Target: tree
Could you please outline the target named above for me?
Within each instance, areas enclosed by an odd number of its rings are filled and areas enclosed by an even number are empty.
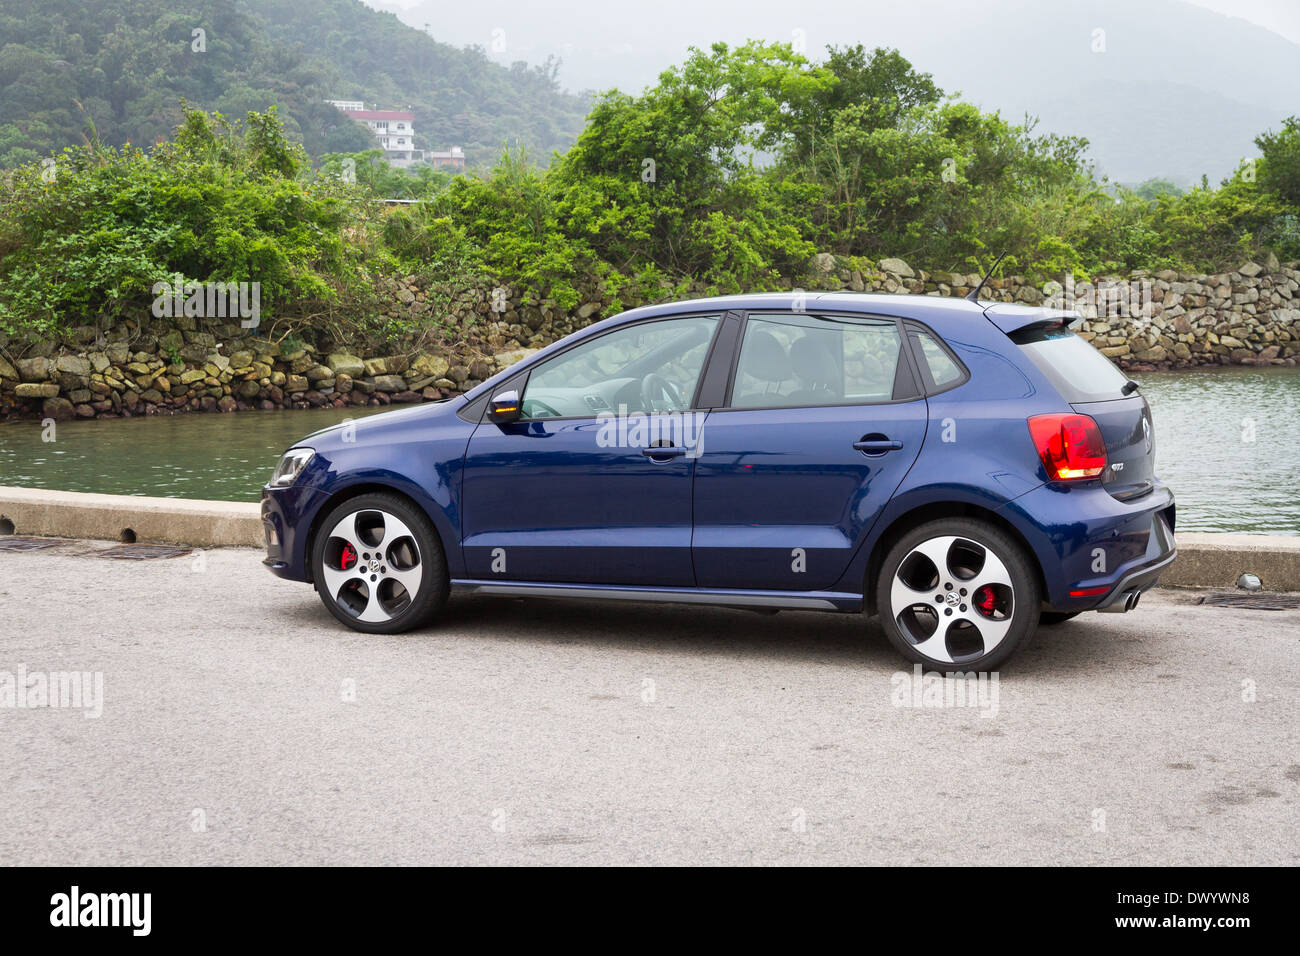
[[[1263,188],[1277,195],[1290,206],[1300,209],[1300,117],[1292,116],[1284,121],[1279,132],[1266,131],[1254,140],[1263,155],[1258,180]]]

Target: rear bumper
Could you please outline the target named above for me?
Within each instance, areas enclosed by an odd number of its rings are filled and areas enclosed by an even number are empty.
[[[1105,608],[1124,610],[1128,594],[1152,588],[1177,554],[1173,532],[1176,514],[1174,496],[1163,483],[1156,482],[1152,492],[1135,500],[1124,501],[1114,498],[1096,481],[1077,486],[1056,484],[1042,486],[1004,505],[999,513],[1018,528],[1033,549],[1043,573],[1045,603],[1054,611],[1071,612]]]
[[[1153,564],[1135,569],[1124,576],[1094,609],[1101,611],[1122,612],[1135,608],[1138,597],[1147,590],[1156,585],[1161,574],[1176,558],[1178,552],[1174,549]]]

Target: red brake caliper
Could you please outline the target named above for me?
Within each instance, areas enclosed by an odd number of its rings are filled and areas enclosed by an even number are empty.
[[[341,554],[340,564],[341,570],[349,570],[357,561],[357,553],[351,544],[345,544]]]
[[[996,597],[992,587],[989,585],[985,585],[976,592],[975,598],[975,602],[981,612],[987,616],[991,616],[995,612]]]

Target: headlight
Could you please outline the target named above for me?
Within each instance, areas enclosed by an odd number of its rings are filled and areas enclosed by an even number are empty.
[[[286,487],[292,485],[306,466],[314,456],[314,450],[309,448],[294,448],[286,452],[278,464],[269,483],[270,487]]]

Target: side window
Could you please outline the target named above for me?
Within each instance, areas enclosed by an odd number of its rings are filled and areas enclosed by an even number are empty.
[[[602,335],[546,361],[531,371],[522,398],[522,417],[528,419],[591,417],[603,413],[684,411],[690,406],[719,316],[707,316],[643,322]]]
[[[896,325],[890,321],[802,316],[749,316],[732,391],[731,407],[784,407],[887,402],[892,399],[901,341]]]
[[[912,333],[914,341],[919,345],[922,358],[937,389],[943,389],[961,380],[965,372],[930,334],[918,331]]]

